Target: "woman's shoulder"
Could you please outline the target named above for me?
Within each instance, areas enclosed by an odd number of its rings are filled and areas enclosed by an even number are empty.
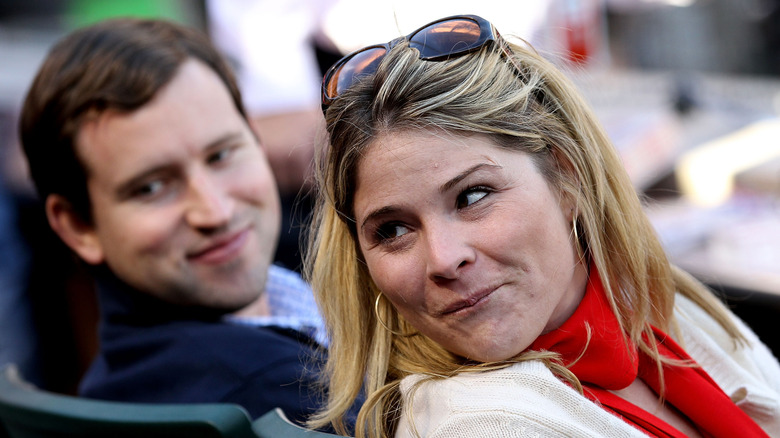
[[[746,340],[747,344],[735,341],[707,312],[691,300],[678,293],[675,300],[675,317],[682,338],[677,340],[690,356],[708,373],[739,407],[755,420],[766,430],[780,435],[780,365],[774,355],[746,324],[735,315],[730,313],[731,318]]]
[[[552,373],[543,362],[534,360],[515,363],[501,368],[483,371],[471,370],[462,372],[452,377],[444,378],[426,374],[413,374],[408,376],[401,381],[400,387],[402,394],[410,394],[416,387],[425,386],[427,391],[471,391],[471,388],[500,387],[508,385],[513,386],[522,386],[555,385],[562,384]]]
[[[579,404],[589,401],[558,379],[542,361],[533,360],[515,363],[506,367],[484,371],[465,371],[447,379],[421,374],[410,375],[401,381],[400,390],[407,406],[414,406],[415,412],[421,408],[435,415],[441,410],[449,414],[460,412],[488,409],[500,409],[504,411],[525,414],[527,406],[539,406],[548,404],[554,399],[556,404],[564,403],[576,408]]]
[[[681,332],[681,344],[692,357],[705,367],[719,364],[724,360],[732,361],[746,372],[758,378],[772,382],[780,382],[780,367],[777,360],[769,349],[746,324],[730,311],[729,316],[748,343],[741,343],[732,338],[720,324],[702,308],[694,302],[681,294],[677,294],[675,301],[675,320]]]
[[[415,436],[414,430],[421,436],[516,436],[518,431],[528,434],[585,437],[608,436],[641,436],[643,435],[618,418],[608,413],[559,380],[542,361],[524,361],[499,369],[475,372],[463,372],[453,377],[442,379],[419,374],[406,377],[401,383],[400,389],[403,397],[403,411],[396,436]]]

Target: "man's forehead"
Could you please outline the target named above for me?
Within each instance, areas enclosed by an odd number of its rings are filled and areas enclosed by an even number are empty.
[[[123,111],[110,109],[99,113],[95,111],[83,120],[76,136],[75,151],[78,158],[84,167],[88,178],[99,174],[111,179],[118,178],[123,178],[130,174],[143,171],[150,167],[155,167],[171,161],[171,147],[167,149],[144,147],[143,140],[149,135],[153,135],[158,138],[163,138],[167,133],[162,130],[155,132],[146,132],[141,128],[128,123],[137,111]]]
[[[146,171],[150,167],[167,165],[166,161],[200,155],[211,144],[230,135],[244,135],[249,128],[246,121],[237,109],[225,85],[216,73],[205,64],[195,61],[187,61],[181,65],[172,79],[157,91],[150,100],[138,108],[128,111],[113,107],[102,111],[93,110],[85,114],[76,136],[76,150],[80,160],[88,169],[95,170],[99,165],[101,173],[107,168],[117,172],[129,173]]]

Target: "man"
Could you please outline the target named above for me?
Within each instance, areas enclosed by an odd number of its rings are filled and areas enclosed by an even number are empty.
[[[280,218],[278,193],[264,153],[249,126],[235,80],[226,63],[204,36],[193,30],[162,21],[122,19],[97,24],[68,35],[52,49],[31,86],[21,114],[20,127],[22,143],[51,228],[83,260],[94,268],[101,306],[100,351],[80,385],[82,396],[132,402],[233,402],[243,405],[254,418],[279,405],[291,419],[301,421],[317,407],[312,373],[322,361],[320,347],[302,332],[275,326],[260,327],[234,323],[239,316],[271,316],[269,296],[286,287],[300,292],[292,300],[311,300],[298,276],[270,265],[278,239]]]

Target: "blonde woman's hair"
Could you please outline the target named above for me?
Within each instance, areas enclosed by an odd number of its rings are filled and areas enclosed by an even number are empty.
[[[358,164],[376,137],[383,133],[438,130],[458,135],[485,135],[500,147],[529,154],[554,190],[574,201],[580,249],[601,276],[608,301],[629,339],[656,360],[659,371],[664,360],[642,334],[651,335],[650,323],[665,331],[677,331],[671,320],[676,291],[694,300],[718,321],[736,341],[742,339],[724,307],[703,285],[669,263],[618,155],[595,116],[569,79],[527,45],[511,45],[515,67],[493,43],[474,53],[439,62],[420,61],[416,50],[401,42],[388,53],[375,74],[366,77],[342,94],[325,112],[329,143],[317,157],[318,198],[307,255],[307,274],[321,308],[331,340],[326,370],[327,404],[311,421],[312,426],[332,425],[344,434],[344,415],[363,390],[367,396],[356,425],[356,436],[392,436],[401,408],[399,380],[413,373],[425,373],[434,378],[503,366],[499,364],[476,364],[449,352],[423,335],[399,336],[414,331],[384,299],[376,308],[384,323],[396,333],[391,333],[378,322],[374,306],[379,292],[369,274],[358,247],[352,206]],[[557,374],[579,386],[575,377],[556,361],[556,355],[548,352],[524,352],[509,362],[541,359]]]

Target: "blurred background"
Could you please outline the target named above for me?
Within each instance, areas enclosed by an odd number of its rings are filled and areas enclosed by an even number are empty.
[[[579,85],[603,122],[639,192],[646,198],[647,210],[674,262],[704,281],[779,355],[780,333],[775,322],[780,316],[780,29],[780,0],[635,0],[431,1],[391,0],[379,2],[347,0],[0,0],[0,362],[18,362],[28,379],[52,391],[72,393],[95,351],[97,310],[91,282],[84,269],[51,232],[27,176],[16,133],[18,113],[31,80],[52,43],[71,30],[115,15],[162,17],[192,25],[208,33],[235,66],[251,117],[271,160],[286,210],[277,262],[293,269],[300,268],[299,240],[309,207],[309,163],[320,125],[319,86],[322,71],[343,54],[368,44],[388,41],[434,19],[453,14],[473,13],[492,21],[505,37],[521,37],[557,64]]]

